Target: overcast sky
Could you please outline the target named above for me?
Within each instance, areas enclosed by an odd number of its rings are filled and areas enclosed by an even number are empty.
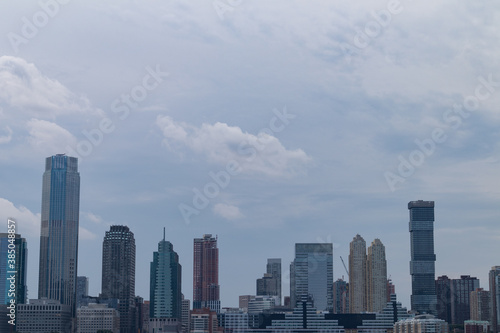
[[[183,294],[192,300],[192,239],[207,233],[218,235],[220,254],[220,279],[222,306],[238,306],[238,295],[255,294],[255,280],[263,275],[267,258],[282,258],[285,279],[296,242],[334,242],[334,280],[346,275],[339,256],[347,262],[350,241],[358,232],[369,244],[377,237],[385,244],[389,273],[404,306],[410,307],[408,201],[435,200],[435,226],[436,276],[474,275],[481,279],[481,286],[488,289],[487,274],[491,266],[500,264],[500,131],[500,44],[500,2],[492,0],[470,1],[420,1],[400,0],[314,1],[213,0],[203,1],[70,1],[66,0],[16,1],[0,1],[0,219],[17,218],[19,232],[28,240],[28,298],[37,298],[42,173],[46,157],[62,152],[79,158],[81,189],[78,275],[89,276],[91,296],[101,291],[101,258],[103,234],[114,224],[127,225],[136,236],[136,294],[149,299],[149,266],[164,231],[178,253],[183,269]],[[289,295],[289,281],[283,282],[283,295]]]

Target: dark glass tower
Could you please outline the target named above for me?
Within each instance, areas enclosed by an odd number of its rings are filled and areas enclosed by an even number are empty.
[[[281,259],[277,258],[271,258],[267,260],[266,272],[262,278],[256,280],[256,296],[275,296],[279,299],[276,305],[281,305]]]
[[[412,279],[411,309],[420,313],[427,313],[437,315],[437,301],[435,281],[435,266],[436,256],[434,252],[434,238],[433,234],[434,226],[434,201],[419,201],[412,201],[408,203],[409,215],[409,226],[411,246],[411,251],[410,272]]]
[[[10,305],[10,301],[13,297],[9,296],[10,282],[11,281],[6,279],[11,276],[10,271],[14,272],[15,278],[15,304],[25,304],[27,300],[26,274],[27,270],[27,244],[25,239],[18,234],[10,234],[13,241],[14,246],[10,246],[10,250],[15,250],[15,264],[13,268],[9,269],[8,261],[9,247],[9,233],[0,233],[0,267],[3,267],[0,271],[0,304]]]
[[[63,304],[71,306],[73,318],[76,314],[76,287],[78,255],[79,208],[80,186],[80,176],[78,170],[78,158],[70,157],[63,154],[47,157],[43,176],[42,193],[41,222],[39,275],[38,298],[46,298],[59,301]]]
[[[158,243],[158,251],[153,253],[153,262],[151,262],[150,281],[150,318],[176,318],[181,322],[182,312],[181,273],[182,268],[179,262],[178,254],[173,250],[173,245],[169,241],[165,241],[165,233],[163,239]]]
[[[213,238],[211,234],[206,234],[201,238],[195,238],[194,243],[193,283],[193,309],[209,308],[213,311],[220,312],[220,287],[218,281],[219,266],[218,261],[218,257],[217,238]]]
[[[119,299],[120,327],[120,333],[130,333],[135,332],[135,263],[136,249],[134,235],[127,226],[114,225],[110,227],[110,231],[106,231],[103,243],[102,272],[102,292],[101,297],[111,299]]]

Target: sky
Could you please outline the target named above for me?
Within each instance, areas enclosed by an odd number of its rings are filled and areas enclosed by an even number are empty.
[[[492,265],[500,265],[500,131],[500,43],[500,2],[492,0],[419,2],[410,0],[306,1],[283,0],[135,1],[8,0],[0,2],[0,209],[1,231],[6,232],[8,217],[17,219],[17,230],[28,242],[28,298],[37,298],[42,174],[47,156],[63,153],[79,158],[81,185],[78,275],[90,277],[90,295],[98,295],[101,289],[102,239],[111,225],[128,225],[136,240],[136,295],[149,299],[149,265],[166,228],[166,239],[171,241],[183,267],[182,290],[187,299],[192,299],[193,239],[209,233],[218,236],[222,306],[238,306],[238,295],[255,294],[256,281],[265,271],[267,258],[283,258],[283,295],[289,295],[289,264],[294,258],[294,243],[327,242],[334,243],[334,280],[347,275],[339,257],[347,261],[350,241],[359,233],[369,245],[376,237],[385,245],[388,271],[403,306],[410,307],[408,201],[423,199],[435,201],[435,228],[436,276],[476,275],[488,290],[487,274]]]

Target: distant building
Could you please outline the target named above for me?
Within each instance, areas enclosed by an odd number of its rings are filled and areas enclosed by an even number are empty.
[[[100,330],[107,331],[114,333],[119,333],[120,329],[120,321],[119,312],[115,309],[109,308],[104,304],[90,304],[87,306],[83,306],[77,309],[77,333],[94,333]]]
[[[367,261],[366,260],[367,268],[366,282],[367,292],[367,310],[370,312],[378,312],[384,309],[387,303],[387,265],[385,253],[385,248],[380,239],[375,239],[368,248]]]
[[[223,329],[218,326],[218,322],[217,313],[213,311],[208,308],[201,309],[193,309],[190,314],[190,333],[222,333]]]
[[[150,301],[144,301],[142,305],[142,328],[141,333],[148,333],[149,331],[149,322],[150,316],[149,318],[150,308]]]
[[[451,279],[451,286],[450,290],[451,294],[451,320],[453,325],[463,325],[464,321],[470,319],[470,294],[478,288],[479,288],[479,281],[477,278],[467,275],[463,275],[458,279]]]
[[[295,246],[295,258],[290,267],[290,285],[291,305],[293,307],[304,299],[308,299],[312,301],[314,307],[321,311],[333,311],[333,245],[330,243],[297,243]]]
[[[193,309],[209,308],[214,311],[219,312],[220,310],[220,297],[219,274],[219,251],[217,245],[217,238],[213,238],[211,234],[206,234],[201,238],[194,238],[194,253],[193,276]]]
[[[150,318],[176,318],[181,322],[182,312],[182,299],[181,284],[182,280],[181,275],[182,268],[179,262],[178,254],[174,251],[172,243],[165,240],[165,230],[164,237],[158,244],[158,251],[153,253],[153,261],[151,262],[150,283]]]
[[[437,318],[444,320],[450,324],[452,323],[451,314],[451,279],[444,275],[437,278],[435,282],[437,298]]]
[[[391,294],[391,301],[387,302],[385,306],[381,311],[376,313],[374,319],[370,319],[362,320],[362,325],[357,326],[357,331],[360,332],[381,333],[392,332],[395,322],[402,320],[411,319],[414,315],[409,314],[406,308],[405,309],[399,301],[397,303],[396,294]]]
[[[183,333],[189,333],[190,329],[190,300],[188,299],[184,299],[184,295],[182,295],[182,308],[181,319],[182,329]]]
[[[281,305],[281,259],[276,259],[268,259],[266,270],[266,272],[263,277],[264,278],[257,279],[256,286],[256,296],[276,296],[278,300],[278,304],[276,305]]]
[[[489,322],[487,321],[481,321],[469,320],[464,322],[464,333],[486,333],[491,332],[491,326]]]
[[[181,333],[182,331],[181,325],[180,321],[176,318],[168,318],[162,317],[164,318],[150,318],[148,328],[149,326],[149,333]]]
[[[396,294],[396,291],[395,286],[390,278],[389,280],[388,278],[387,283],[387,302],[391,301],[391,295]]]
[[[27,244],[25,238],[23,238],[18,234],[0,233],[0,267],[2,268],[0,271],[0,305],[11,305],[11,299],[14,299],[15,303],[13,304],[24,304],[27,300],[27,287],[26,283],[27,271]],[[14,263],[11,268],[8,259],[9,261],[9,255],[14,256]],[[11,288],[11,281],[15,281],[14,283],[15,297],[12,293]],[[15,279],[11,279],[12,275]]]
[[[475,321],[489,321],[491,318],[490,304],[490,300],[491,296],[489,291],[486,291],[482,288],[478,288],[474,291],[470,293],[470,320]]]
[[[399,321],[394,324],[394,333],[448,333],[448,325],[445,321],[428,314],[420,315],[413,318]]]
[[[135,275],[136,250],[134,235],[127,226],[113,225],[106,233],[103,241],[102,264],[102,298],[119,299],[120,325],[120,333],[133,333],[135,330]]]
[[[334,303],[334,307],[333,312],[338,314],[345,313],[349,313],[349,293],[348,288],[349,284],[342,279],[339,279],[333,283]]]
[[[243,311],[241,309],[229,308],[223,308],[221,312],[217,315],[219,324],[223,329],[224,333],[245,333],[248,329],[253,328],[254,322],[257,321],[258,323],[258,315],[253,315]]]
[[[248,305],[251,300],[255,299],[256,296],[254,295],[240,295],[239,298],[239,308],[245,312],[249,311],[248,310]]]
[[[417,200],[408,203],[409,215],[409,224],[411,252],[410,271],[412,282],[411,309],[416,312],[422,314],[426,313],[436,315],[437,313],[437,299],[435,287],[435,266],[436,256],[434,252],[434,201],[429,201]]]
[[[350,313],[359,313],[367,311],[367,287],[366,283],[367,279],[366,275],[367,273],[367,266],[366,243],[364,239],[358,233],[350,243],[349,266],[349,301]]]
[[[65,333],[71,333],[73,329],[71,305],[67,304],[61,304],[58,300],[40,299],[31,299],[28,304],[20,304],[17,308],[17,320],[16,329],[18,333],[52,332]]]
[[[493,266],[489,273],[489,279],[491,312],[491,328],[494,333],[500,332],[500,327],[499,323],[500,317],[500,266]]]
[[[76,299],[76,307],[78,308],[83,305],[82,304],[82,299],[90,295],[88,294],[89,288],[89,278],[85,276],[78,276],[77,278]]]
[[[272,297],[268,296],[256,296],[255,298],[250,300],[248,303],[248,313],[251,314],[257,314],[262,312],[265,310],[269,310],[273,308],[277,305],[278,300],[277,296]]]

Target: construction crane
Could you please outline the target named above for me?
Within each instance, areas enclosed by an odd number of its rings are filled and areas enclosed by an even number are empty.
[[[342,257],[340,255],[340,258],[347,274],[348,277],[349,275],[349,273],[347,268]]]

